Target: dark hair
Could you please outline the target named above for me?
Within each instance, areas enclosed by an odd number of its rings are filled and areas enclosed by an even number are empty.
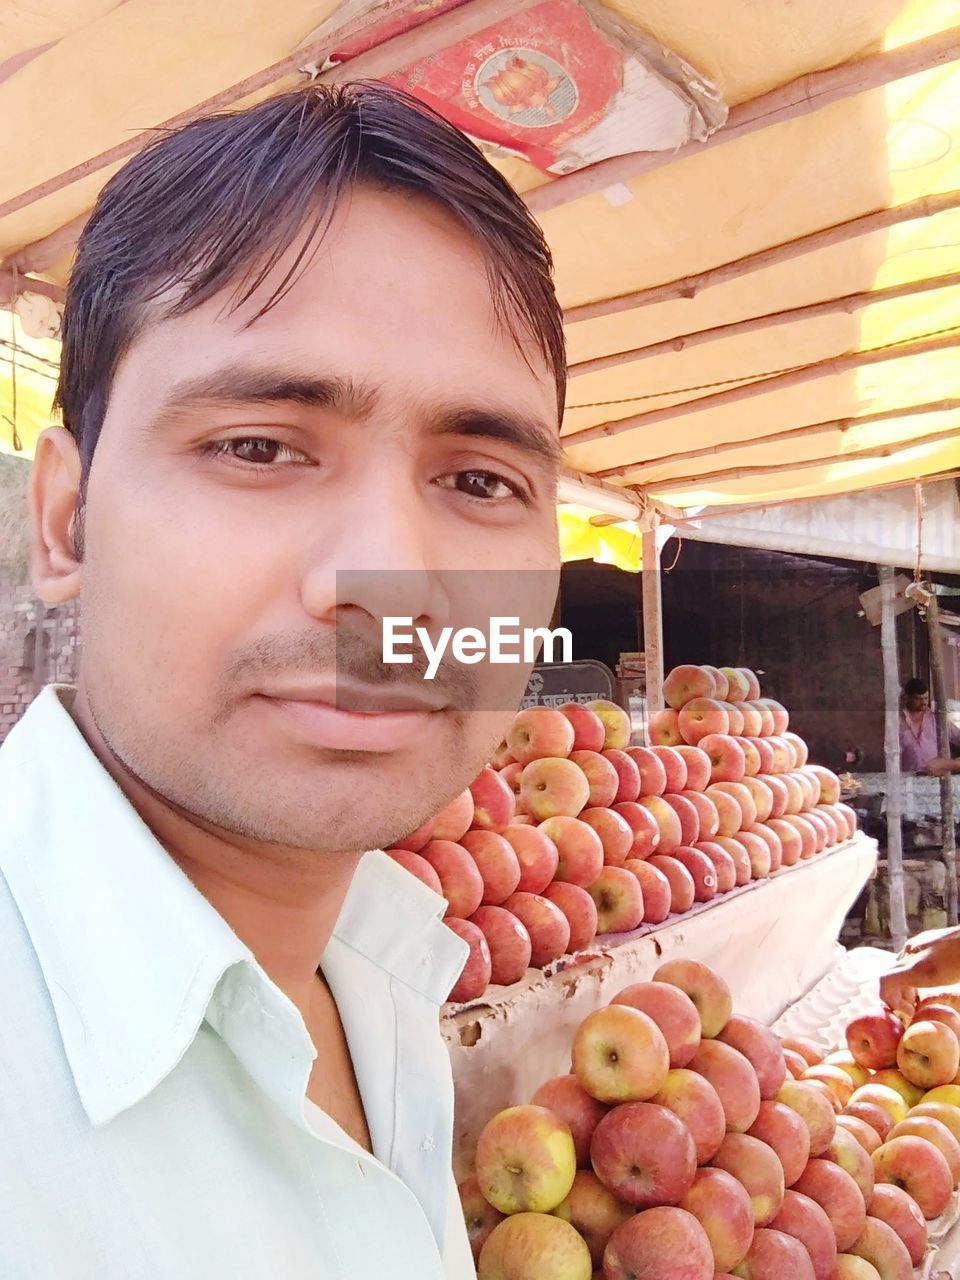
[[[917,677],[911,677],[905,681],[903,688],[903,693],[907,697],[929,694],[929,684],[921,678]]]
[[[63,320],[61,372],[57,398],[65,425],[78,442],[84,476],[88,474],[117,365],[145,321],[146,304],[169,292],[163,315],[183,315],[231,284],[235,307],[248,299],[294,242],[303,239],[293,265],[258,315],[275,305],[309,263],[342,196],[357,183],[426,196],[457,217],[483,251],[498,317],[518,341],[531,336],[555,377],[560,413],[565,394],[565,360],[562,318],[552,282],[552,258],[541,231],[513,189],[466,136],[416,99],[379,83],[358,83],[336,87],[312,86],[270,99],[243,111],[204,117],[150,144],[105,185],[81,237],[69,283]]]

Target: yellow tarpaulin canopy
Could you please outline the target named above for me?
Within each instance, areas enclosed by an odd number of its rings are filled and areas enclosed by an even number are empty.
[[[927,69],[908,75],[856,75],[882,57],[960,26],[960,0],[755,0],[607,0],[609,7],[677,52],[718,85],[732,111],[729,130],[754,100],[808,76],[795,101],[815,100],[825,69],[841,67],[843,87],[820,109],[796,108],[725,142],[722,135],[573,198],[574,179],[552,179],[518,159],[498,162],[540,218],[555,257],[572,367],[564,434],[571,468],[616,485],[638,486],[654,502],[687,512],[710,512],[862,490],[960,470],[960,38],[944,40]],[[46,193],[62,173],[227,89],[291,53],[335,8],[330,0],[216,3],[211,0],[38,0],[23,6],[14,0],[0,30],[0,259],[55,285],[66,281],[76,226],[117,164],[97,168]],[[25,449],[48,417],[56,343],[22,341],[13,413],[9,311],[0,314],[0,448],[13,448],[13,420]],[[594,526],[561,509],[561,530],[571,555],[587,549],[616,563],[633,559],[629,530]],[[298,82],[295,74],[256,90],[261,96]],[[799,243],[832,227],[831,242]],[[898,210],[880,224],[863,219]]]

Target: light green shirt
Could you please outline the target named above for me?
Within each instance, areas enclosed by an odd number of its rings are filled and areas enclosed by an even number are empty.
[[[364,854],[322,963],[346,1032],[375,1154],[367,1155],[304,1094],[316,1052],[300,1013],[150,833],[88,746],[61,701],[66,691],[49,688],[40,695],[0,749],[0,1278],[11,1280],[465,1280],[475,1275],[451,1176],[453,1093],[449,1060],[439,1032],[439,1008],[464,961],[465,947],[440,921],[444,902],[380,852]]]

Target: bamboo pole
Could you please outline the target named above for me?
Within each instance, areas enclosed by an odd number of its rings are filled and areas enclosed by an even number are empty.
[[[642,531],[642,562],[641,569],[646,705],[649,719],[663,708],[663,646],[660,559],[656,528]]]
[[[575,363],[567,367],[570,379],[669,353],[677,353],[721,339],[760,331],[801,320],[807,320],[838,313],[852,314],[870,305],[940,289],[960,285],[960,271],[885,288],[860,292],[691,332],[640,347]]]
[[[605,160],[536,189],[524,196],[529,208],[539,214],[623,182],[628,183],[649,172],[689,156],[699,154],[769,126],[815,112],[825,106],[960,58],[960,28],[955,27],[914,43],[806,75],[732,109],[724,126],[704,141],[691,141],[674,152],[637,152]]]
[[[885,727],[884,746],[886,779],[887,864],[890,926],[894,950],[900,952],[906,943],[907,933],[904,888],[901,817],[902,809],[899,732],[900,710],[900,695],[895,612],[895,570],[888,566],[878,566],[881,589],[881,642],[883,662]]]
[[[874,458],[890,457],[905,451],[950,438],[960,438],[960,426],[956,423],[947,428],[920,436],[844,453],[832,453],[814,458],[776,464],[768,464],[724,469],[662,480],[645,480],[645,487],[656,494],[672,490],[695,487],[700,484],[717,481],[726,482],[830,466]]]
[[[943,640],[937,596],[933,592],[925,608],[929,639],[931,680],[937,726],[938,750],[942,757],[949,758],[951,753],[948,721],[946,711],[946,691],[943,667]],[[956,862],[956,822],[952,778],[949,773],[940,777],[940,790],[942,833],[942,856],[945,870],[947,923],[952,926],[958,924],[958,896]]]
[[[575,323],[675,299],[693,298],[703,290],[789,260],[909,221],[924,219],[960,206],[960,190],[921,197],[902,204],[880,209],[847,221],[833,225],[691,275],[615,297],[570,308],[564,311],[565,324]]]
[[[731,388],[655,410],[650,410],[576,431],[562,437],[563,448],[597,439],[607,439],[641,427],[646,427],[743,401],[826,377],[839,375],[859,368],[953,348],[960,345],[960,335],[954,333],[918,340],[898,346],[859,352],[851,352],[819,361],[769,377],[760,377]],[[631,469],[628,465],[604,469],[595,474],[603,476],[623,474]]]

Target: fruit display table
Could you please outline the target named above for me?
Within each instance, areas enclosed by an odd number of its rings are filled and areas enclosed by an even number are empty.
[[[814,987],[844,954],[836,942],[844,917],[876,867],[877,843],[860,833],[828,853],[737,889],[690,913],[625,935],[606,935],[571,961],[569,957],[544,971],[531,970],[523,981],[506,988],[489,987],[481,1001],[446,1008],[442,1029],[451,1054],[456,1090],[455,1151],[458,1177],[472,1162],[477,1135],[492,1113],[530,1096],[545,1079],[569,1070],[570,1045],[575,1029],[588,1013],[605,1003],[630,983],[649,979],[663,961],[679,957],[703,961],[724,977],[735,994],[738,1011],[769,1024]]]

